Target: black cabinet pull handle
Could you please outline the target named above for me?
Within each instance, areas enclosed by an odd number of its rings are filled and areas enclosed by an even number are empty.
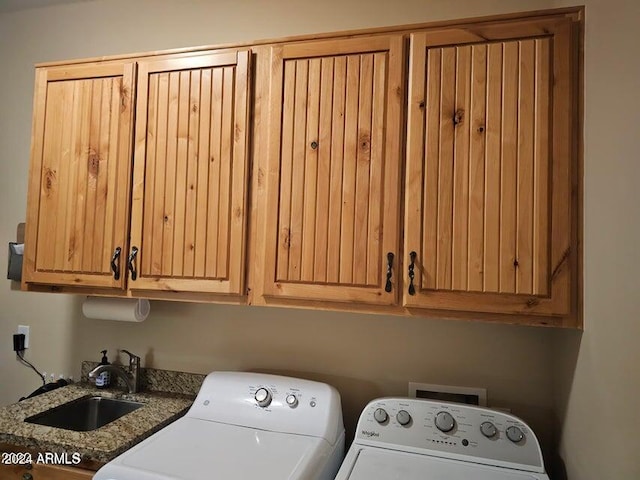
[[[134,246],[132,249],[128,259],[128,268],[131,273],[131,278],[134,282],[137,278],[137,273],[136,269],[134,265],[135,258],[138,252],[138,248]]]
[[[414,279],[415,275],[414,272],[414,268],[415,260],[417,256],[417,252],[413,251],[411,252],[410,253],[410,263],[408,269],[408,274],[410,281],[409,288],[408,286],[408,291],[409,295],[415,295],[416,292],[414,284]]]
[[[111,260],[111,268],[113,272],[113,274],[114,280],[119,280],[120,276],[120,262],[119,262],[121,251],[121,247],[117,247],[115,250]]]
[[[394,255],[392,252],[388,252],[390,253],[387,253],[387,267],[386,280],[385,291],[389,293],[390,292],[392,291],[392,284],[391,280],[392,276],[392,270]]]

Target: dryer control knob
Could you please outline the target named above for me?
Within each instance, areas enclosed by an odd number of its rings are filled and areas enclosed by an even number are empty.
[[[524,439],[524,434],[520,428],[516,426],[509,426],[506,430],[506,434],[509,439],[510,440],[515,443],[518,443]]]
[[[385,423],[388,419],[388,415],[386,411],[382,408],[377,408],[374,412],[374,419],[380,424],[381,424]]]
[[[298,399],[295,394],[290,394],[288,395],[287,395],[285,400],[286,402],[289,407],[294,408],[298,405]]]
[[[445,411],[441,411],[436,414],[435,420],[435,424],[437,428],[441,431],[446,433],[454,429],[456,423],[455,420],[451,414]]]
[[[259,388],[256,392],[254,397],[257,403],[261,407],[266,407],[270,405],[272,400],[272,394],[268,389],[264,388]]]
[[[404,410],[400,410],[396,415],[396,419],[400,425],[404,426],[408,425],[411,421],[411,416],[408,412]]]
[[[495,436],[497,432],[497,430],[495,426],[492,422],[486,421],[480,425],[481,434],[482,433],[486,438],[491,438]]]

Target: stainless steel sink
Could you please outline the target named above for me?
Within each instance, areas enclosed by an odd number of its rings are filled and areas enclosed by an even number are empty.
[[[96,396],[84,397],[27,418],[25,422],[49,426],[76,431],[89,431],[97,429],[143,406],[143,403],[117,399],[113,399]]]

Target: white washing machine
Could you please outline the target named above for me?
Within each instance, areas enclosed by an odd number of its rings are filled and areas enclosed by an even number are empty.
[[[264,480],[333,480],[344,456],[344,432],[340,396],[334,388],[322,383],[273,375],[237,372],[214,372],[207,376],[194,403],[186,415],[111,461],[95,473],[94,480],[235,480],[257,478]]]
[[[360,416],[354,441],[338,473],[336,480],[550,480],[545,472],[541,450],[535,434],[523,421],[514,416],[494,410],[466,405],[405,398],[382,398],[370,402]]]

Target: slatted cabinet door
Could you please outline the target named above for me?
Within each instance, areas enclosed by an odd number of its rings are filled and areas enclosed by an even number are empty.
[[[114,62],[106,65],[50,67],[37,69],[34,108],[34,123],[25,246],[25,263],[23,269],[24,283],[124,288],[123,259],[127,248],[132,130],[132,104],[134,97],[134,64]],[[112,271],[111,265],[113,254],[117,274]]]
[[[397,300],[396,278],[391,270],[390,288],[386,292],[388,254],[398,255],[400,197],[399,190],[403,88],[403,45],[401,36],[377,36],[366,38],[309,42],[272,47],[271,53],[271,80],[269,100],[269,138],[266,216],[264,239],[264,298],[284,298],[377,304],[394,304]]]
[[[204,293],[243,294],[247,207],[247,161],[249,73],[249,50],[239,52],[211,53],[176,59],[159,59],[139,62],[133,197],[132,208],[129,290],[160,290]]]
[[[413,290],[408,276],[403,298],[405,306],[465,311],[519,314],[566,315],[570,313],[570,289],[575,250],[571,237],[572,221],[571,171],[573,167],[572,142],[572,41],[570,20],[520,25],[517,38],[513,38],[514,31],[500,27],[414,34],[411,39],[405,211],[405,263],[414,268]]]

